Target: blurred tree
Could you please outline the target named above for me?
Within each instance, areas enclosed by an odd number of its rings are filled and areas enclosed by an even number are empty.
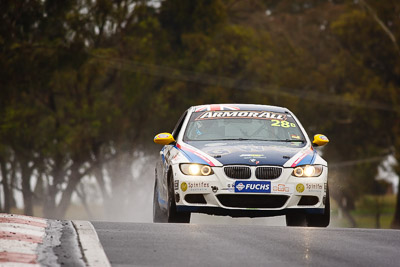
[[[370,4],[365,1],[360,1],[360,5],[355,5],[350,8],[348,12],[339,17],[332,25],[332,29],[341,44],[341,50],[345,52],[349,60],[351,65],[359,66],[360,69],[364,69],[364,75],[360,75],[359,71],[350,78],[356,81],[371,81],[363,86],[353,86],[349,94],[361,100],[377,101],[391,107],[391,112],[378,113],[374,112],[365,113],[361,111],[357,117],[365,121],[365,126],[362,128],[357,127],[356,129],[371,129],[374,134],[368,134],[369,138],[365,138],[367,147],[375,147],[376,152],[387,150],[394,148],[397,152],[400,148],[397,141],[399,133],[398,131],[399,111],[398,106],[399,100],[398,93],[400,85],[399,75],[400,55],[396,39],[400,34],[398,26],[400,21],[396,13],[400,6],[397,2],[388,2],[383,5],[376,0]],[[399,200],[397,204],[396,213],[391,227],[400,228],[400,219]]]
[[[139,0],[101,1],[72,0],[64,1],[0,1],[0,15],[3,20],[0,29],[0,160],[2,189],[5,196],[3,206],[8,211],[13,204],[13,192],[18,189],[23,193],[25,213],[32,214],[32,202],[42,203],[46,216],[60,218],[64,216],[73,194],[84,177],[96,177],[108,213],[113,219],[115,203],[129,209],[130,191],[141,183],[132,176],[132,160],[144,158],[143,151],[156,149],[148,138],[160,131],[170,130],[183,111],[192,105],[216,102],[244,102],[287,106],[298,115],[310,134],[325,131],[333,143],[322,151],[329,162],[337,163],[384,155],[400,148],[400,122],[398,118],[399,62],[398,44],[399,28],[399,4],[395,1],[360,1],[298,0],[294,1],[244,0],[195,1],[167,0],[159,2]],[[343,168],[332,168],[330,182],[333,197],[341,205],[344,196],[349,204],[373,188],[377,162],[359,163]],[[399,225],[400,214],[398,210],[393,225]]]

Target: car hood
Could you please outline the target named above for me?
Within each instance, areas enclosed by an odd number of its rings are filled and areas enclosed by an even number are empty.
[[[187,142],[187,143],[214,158],[224,165],[236,164],[245,165],[251,165],[255,166],[260,165],[267,165],[282,166],[298,152],[304,149],[305,144],[293,142],[294,143],[283,143],[259,141],[240,141],[216,142],[194,141],[196,142]]]

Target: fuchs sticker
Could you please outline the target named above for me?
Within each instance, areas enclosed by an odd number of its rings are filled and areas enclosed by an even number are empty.
[[[235,192],[238,193],[246,193],[244,192],[251,193],[271,193],[271,182],[267,181],[263,182],[253,181],[236,181],[234,185]]]

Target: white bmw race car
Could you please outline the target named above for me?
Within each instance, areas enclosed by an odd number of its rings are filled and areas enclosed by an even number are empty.
[[[314,147],[324,145],[330,141],[323,135],[314,135],[314,141],[310,141],[304,129],[294,114],[285,108],[273,106],[240,104],[221,104],[196,106],[189,108],[181,117],[172,133],[161,133],[155,136],[154,142],[163,145],[155,172],[153,215],[154,222],[178,222],[189,223],[191,212],[218,215],[226,215],[234,217],[263,217],[285,215],[288,226],[305,226],[328,227],[330,219],[330,204],[327,178],[328,172],[327,162],[319,156]]]

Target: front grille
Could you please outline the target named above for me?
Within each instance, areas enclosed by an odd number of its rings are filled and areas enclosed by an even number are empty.
[[[249,167],[243,166],[231,166],[227,167],[224,167],[224,171],[227,176],[234,179],[249,179],[251,176],[251,170]]]
[[[255,172],[256,178],[261,179],[267,179],[267,180],[279,178],[282,172],[282,168],[274,167],[258,167]]]
[[[203,195],[204,194],[187,194],[185,197],[185,201],[192,204],[207,204],[207,203]]]
[[[286,202],[289,196],[281,195],[249,195],[227,194],[223,194],[216,196],[221,203],[221,204],[227,207],[242,208],[279,208],[283,206]]]
[[[298,204],[300,206],[311,206],[315,205],[319,202],[319,198],[315,196],[302,196]]]

